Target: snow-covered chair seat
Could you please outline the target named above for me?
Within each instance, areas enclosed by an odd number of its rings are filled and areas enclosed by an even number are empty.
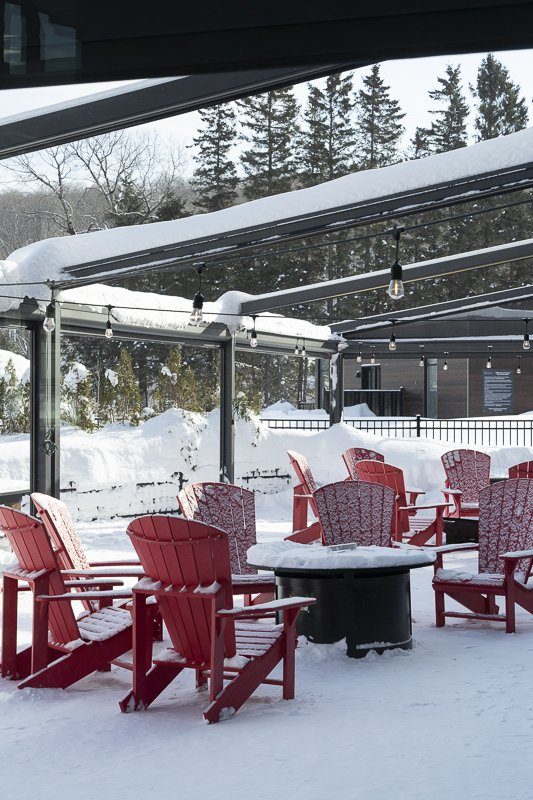
[[[533,482],[526,477],[501,481],[480,491],[479,528],[479,543],[468,545],[448,545],[436,548],[437,556],[433,585],[435,591],[436,623],[438,627],[444,626],[447,617],[472,618],[505,622],[507,632],[515,632],[515,605],[517,603],[533,614],[533,584],[530,579],[533,562]],[[463,570],[443,569],[443,554],[478,549],[478,574]],[[446,595],[465,607],[468,611],[446,611],[445,604]],[[505,614],[500,613],[495,601],[498,596],[505,597]]]
[[[477,516],[479,511],[479,497],[481,490],[490,485],[490,473],[491,461],[490,456],[484,453],[469,449],[455,449],[442,454],[441,459],[446,475],[446,488],[442,490],[447,500],[452,497],[454,505],[454,511],[449,515],[455,517],[468,516]]]
[[[246,555],[249,548],[256,543],[255,495],[252,491],[235,485],[216,482],[200,482],[185,486],[180,492],[177,497],[181,512],[186,519],[197,521],[219,528],[228,534],[232,573],[232,580],[236,593],[244,595],[247,603],[251,601],[251,594],[260,594],[254,602],[263,602],[274,597],[275,577],[270,574],[257,574],[257,571],[248,565]]]

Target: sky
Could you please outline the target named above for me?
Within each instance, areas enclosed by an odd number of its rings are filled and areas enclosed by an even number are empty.
[[[391,86],[391,95],[398,100],[405,114],[404,123],[406,130],[405,145],[412,136],[417,126],[428,124],[430,117],[428,110],[431,106],[427,91],[437,87],[437,78],[443,75],[448,63],[461,65],[464,89],[473,103],[467,86],[475,82],[476,73],[483,55],[479,54],[461,55],[383,62],[381,72],[385,82]],[[2,102],[0,110],[0,119],[16,114],[124,84],[125,83],[104,83],[2,91]],[[496,56],[508,67],[512,81],[520,85],[526,98],[531,119],[533,125],[533,50],[499,52]],[[197,111],[146,125],[139,126],[138,130],[154,130],[166,141],[189,145],[198,128],[199,116]],[[355,87],[359,88],[363,76],[368,72],[368,67],[355,71]],[[296,87],[296,93],[301,103],[305,100],[305,89],[303,85]],[[189,172],[192,167],[189,156]]]

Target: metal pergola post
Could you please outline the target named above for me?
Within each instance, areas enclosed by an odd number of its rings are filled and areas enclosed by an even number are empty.
[[[344,394],[343,357],[341,353],[337,353],[330,358],[330,426],[342,421],[344,406]]]
[[[234,483],[234,464],[235,460],[234,433],[234,406],[235,384],[235,336],[231,337],[220,345],[220,481],[226,483]]]
[[[60,492],[60,359],[61,313],[59,304],[55,304],[54,318],[55,328],[53,332],[47,333],[40,322],[30,326],[30,345],[31,349],[30,372],[30,492],[38,491],[59,498]]]

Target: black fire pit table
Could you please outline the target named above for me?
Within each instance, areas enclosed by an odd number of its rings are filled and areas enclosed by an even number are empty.
[[[411,604],[410,593],[410,569],[432,565],[436,556],[430,551],[407,548],[366,547],[351,545],[327,547],[312,544],[306,545],[284,541],[255,544],[247,553],[248,564],[258,569],[275,571],[277,599],[294,596],[315,597],[318,602],[297,617],[297,633],[315,643],[330,644],[346,638],[348,656],[355,658],[364,657],[371,649],[381,653],[386,650],[398,648],[408,650],[412,648]]]

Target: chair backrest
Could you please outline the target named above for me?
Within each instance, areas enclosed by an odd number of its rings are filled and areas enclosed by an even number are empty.
[[[5,533],[22,569],[30,573],[39,572],[45,570],[50,571],[48,594],[63,594],[67,592],[50,539],[41,521],[26,514],[0,505],[0,529]],[[49,606],[49,628],[53,641],[59,644],[65,644],[80,638],[79,630],[70,602],[51,602]]]
[[[479,503],[479,492],[490,484],[490,470],[491,460],[489,455],[478,451],[467,449],[457,449],[446,452],[440,457],[446,473],[446,481],[448,488],[456,489],[462,491],[461,503]]]
[[[331,483],[317,489],[314,496],[323,533],[323,544],[330,545],[349,543],[353,542],[359,545],[391,546],[394,525],[395,503],[395,492],[389,487],[380,484],[357,480]]]
[[[178,500],[182,513],[187,519],[197,521],[220,528],[228,534],[230,550],[231,569],[234,574],[251,574],[257,572],[247,564],[246,555],[248,549],[256,543],[255,496],[253,492],[235,485],[213,482],[189,484],[179,492]]]
[[[383,462],[368,460],[359,462],[355,467],[357,479],[363,481],[380,484],[388,487],[394,490],[397,499],[396,506],[396,534],[402,534],[409,531],[409,517],[407,512],[398,510],[398,507],[407,506],[407,502],[403,470],[397,467]]]
[[[34,492],[30,495],[38,514],[41,519],[54,546],[59,564],[61,569],[89,569],[90,565],[69,512],[64,502],[46,494]]]
[[[511,478],[533,478],[533,461],[526,461],[513,466],[509,468],[508,477]]]
[[[364,460],[372,460],[384,462],[384,456],[380,453],[369,449],[358,447],[354,447],[346,450],[343,454],[343,458],[349,475],[352,480],[357,480],[356,467],[357,463]]]
[[[198,664],[209,664],[211,656],[212,624],[212,607],[209,595],[198,592],[192,597],[182,589],[192,592],[199,587],[211,587],[218,583],[225,593],[221,607],[232,608],[232,588],[228,536],[224,531],[202,523],[163,515],[147,515],[136,519],[129,524],[127,531],[148,579],[162,583],[162,591],[157,593],[159,609],[175,650],[189,661]],[[234,625],[230,621],[226,624],[225,657],[233,657],[236,651]],[[178,591],[165,592],[166,586]]]
[[[295,451],[287,451],[291,465],[295,472],[297,478],[304,491],[304,493],[312,496],[318,488],[318,486],[314,478],[307,458],[303,455]],[[316,514],[316,506],[312,498],[311,505],[315,514]]]
[[[504,574],[504,563],[500,556],[506,552],[521,550],[533,549],[533,482],[527,477],[500,481],[482,490],[480,494],[479,535],[479,572]],[[518,565],[518,570],[527,570],[529,559]]]

